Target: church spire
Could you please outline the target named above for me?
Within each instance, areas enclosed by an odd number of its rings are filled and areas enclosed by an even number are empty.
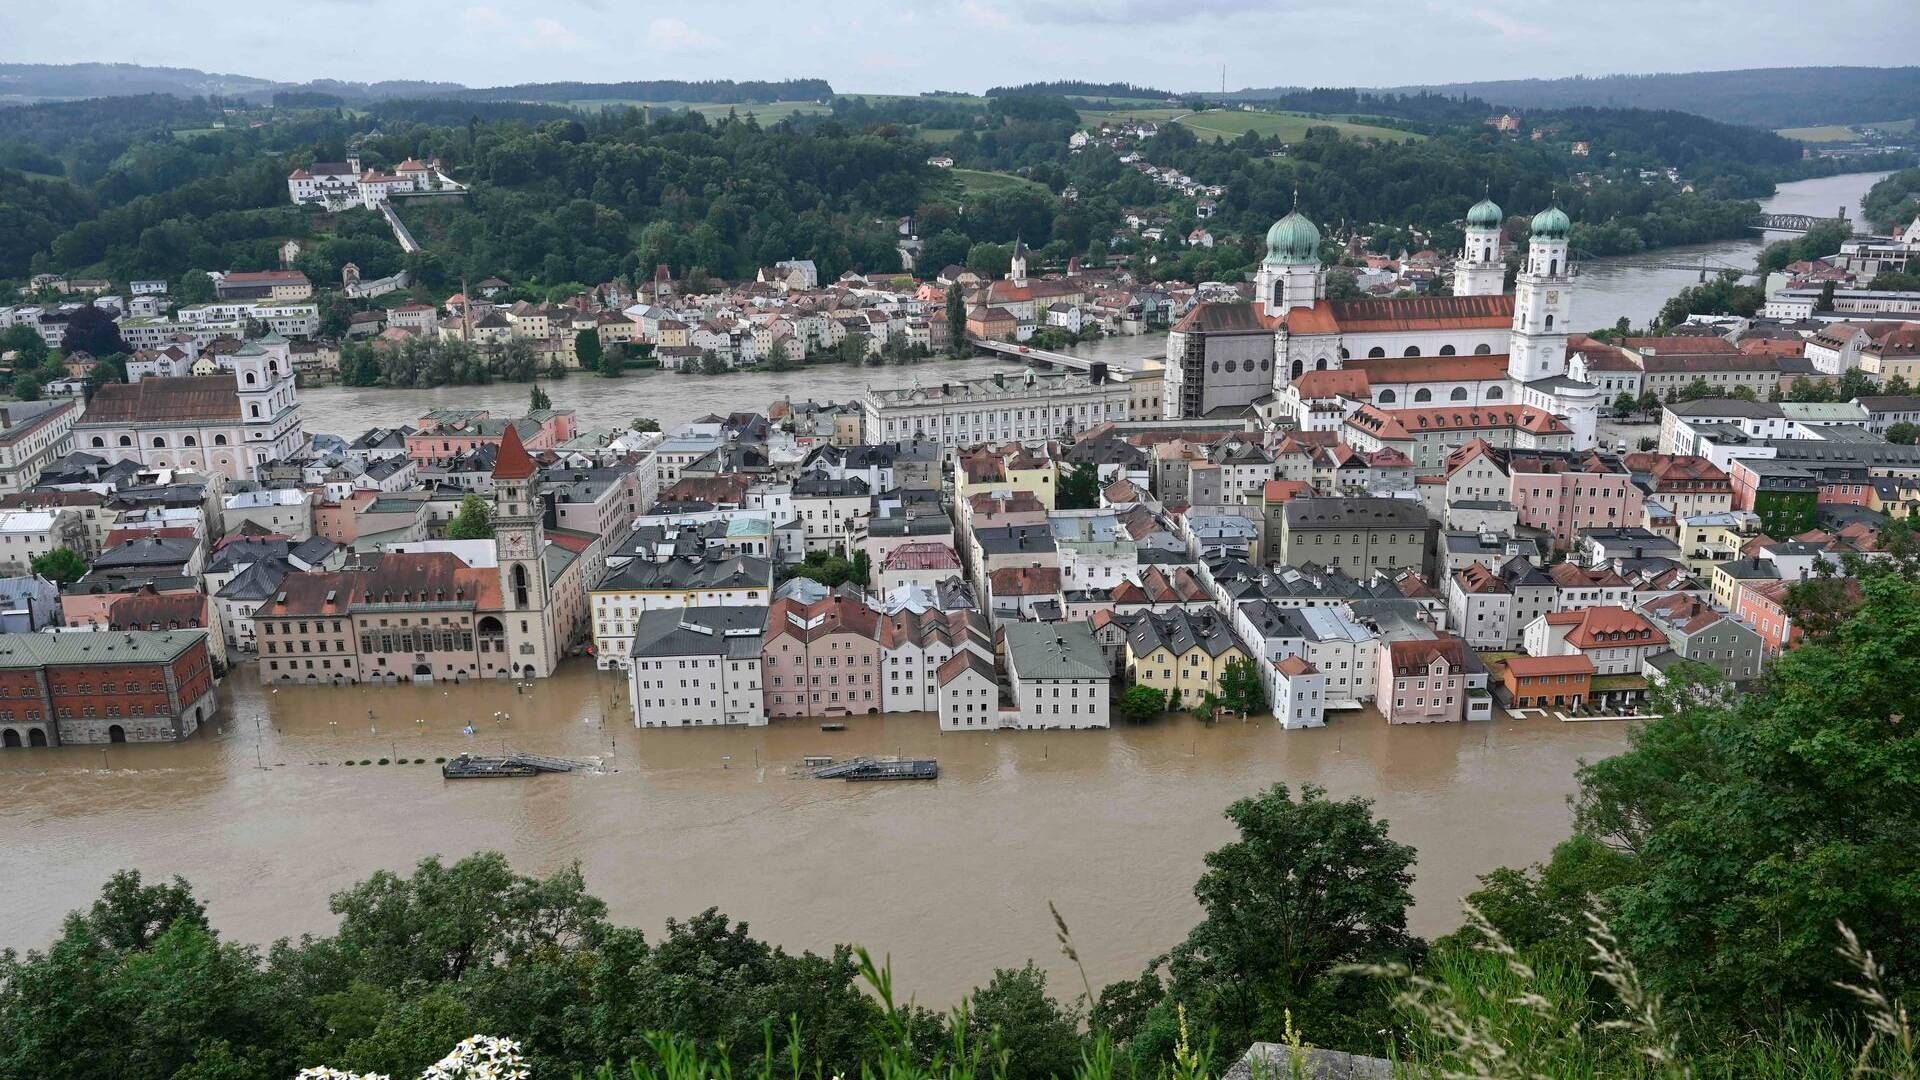
[[[526,450],[513,421],[508,422],[497,453],[496,462],[492,475],[494,479],[522,480],[532,478],[537,470],[533,460]]]

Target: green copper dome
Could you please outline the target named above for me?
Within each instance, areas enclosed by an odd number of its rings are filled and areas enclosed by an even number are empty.
[[[1273,224],[1267,234],[1267,250],[1266,262],[1274,264],[1318,263],[1318,250],[1321,238],[1320,232],[1312,222],[1295,210]]]
[[[1489,199],[1484,198],[1471,207],[1467,215],[1466,220],[1469,227],[1496,229],[1501,226],[1503,219],[1501,208]]]
[[[1531,236],[1546,239],[1566,239],[1570,230],[1570,221],[1567,215],[1556,206],[1551,206],[1534,216],[1531,223]]]

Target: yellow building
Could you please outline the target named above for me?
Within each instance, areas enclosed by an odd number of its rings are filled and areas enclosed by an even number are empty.
[[[1875,477],[1869,486],[1867,507],[1897,519],[1905,519],[1920,515],[1920,481],[1893,477]]]
[[[1678,537],[1683,557],[1694,574],[1704,580],[1715,565],[1740,558],[1743,546],[1760,534],[1761,529],[1758,517],[1748,512],[1728,511],[1697,515],[1680,520]]]
[[[1219,694],[1220,680],[1230,661],[1250,659],[1234,636],[1226,618],[1213,608],[1196,611],[1178,609],[1163,613],[1142,613],[1129,631],[1127,639],[1127,658],[1135,684],[1163,691],[1173,700],[1190,706],[1209,693]]]
[[[957,502],[964,503],[974,494],[1013,491],[1028,491],[1033,493],[1048,510],[1056,506],[1057,464],[1043,453],[1012,442],[1000,446],[984,445],[957,450],[956,482],[958,486]]]

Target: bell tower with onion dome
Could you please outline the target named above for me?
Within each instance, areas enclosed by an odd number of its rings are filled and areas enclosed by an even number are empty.
[[[1501,240],[1502,212],[1499,206],[1486,197],[1468,210],[1465,225],[1465,238],[1462,253],[1454,268],[1453,296],[1498,295],[1504,291],[1505,268]]]

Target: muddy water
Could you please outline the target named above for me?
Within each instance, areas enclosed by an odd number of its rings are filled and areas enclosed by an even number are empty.
[[[1376,799],[1396,838],[1418,847],[1416,927],[1427,934],[1453,927],[1456,901],[1485,869],[1540,859],[1567,831],[1575,765],[1624,746],[1624,726],[1533,721],[1394,729],[1354,713],[1321,731],[1283,732],[1268,722],[1207,726],[1187,721],[1093,733],[940,735],[931,716],[858,718],[842,733],[794,722],[757,730],[638,731],[627,724],[620,680],[579,664],[523,694],[503,686],[263,689],[244,671],[224,686],[222,726],[179,746],[0,751],[0,947],[40,947],[115,868],[188,877],[227,934],[246,942],[332,928],[326,895],[381,868],[405,869],[422,856],[502,849],[522,872],[544,872],[577,860],[616,920],[656,932],[666,919],[716,906],[778,944],[816,950],[846,940],[892,955],[902,982],[928,1004],[948,1002],[1000,966],[1033,957],[1076,984],[1057,953],[1045,904],[1059,903],[1095,982],[1134,975],[1146,959],[1176,942],[1198,914],[1190,893],[1205,851],[1231,837],[1222,808],[1278,780]],[[444,782],[433,757],[502,747],[606,760],[611,772]],[[942,773],[935,783],[818,782],[797,775],[803,755],[935,755]],[[426,758],[429,764],[342,765],[382,757]]]

